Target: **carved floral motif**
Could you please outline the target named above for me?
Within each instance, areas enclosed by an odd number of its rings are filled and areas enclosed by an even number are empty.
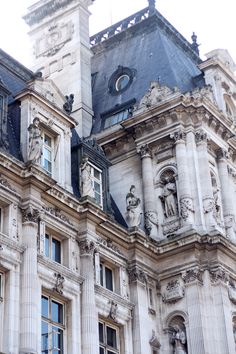
[[[69,218],[62,214],[60,209],[56,207],[55,208],[53,207],[49,207],[43,206],[43,210],[58,218],[64,222],[72,226],[73,226],[72,222],[69,219]]]
[[[138,281],[142,283],[142,284],[146,284],[147,282],[147,274],[143,271],[137,267],[134,267],[134,268],[128,271],[129,277],[129,281],[132,282],[136,282]]]
[[[142,145],[139,150],[139,152],[141,156],[141,158],[147,157],[151,157],[152,155],[150,147],[149,148],[148,144],[144,144],[146,145]]]
[[[193,268],[188,270],[187,270],[182,273],[182,278],[185,284],[190,284],[196,282],[200,282],[198,283],[203,284],[203,280],[202,275],[203,277],[203,271],[198,268]]]
[[[109,239],[105,240],[101,238],[99,238],[98,241],[99,244],[101,244],[107,248],[111,249],[112,250],[116,253],[120,255],[124,255],[123,254],[118,247],[114,244],[112,240],[108,238]]]
[[[212,270],[209,271],[211,283],[214,284],[220,281],[225,282],[223,283],[228,284],[230,279],[229,275],[222,269],[220,268]]]
[[[194,211],[193,201],[192,198],[188,197],[182,197],[180,201],[180,214],[183,220],[186,221],[190,215],[190,211],[192,213],[194,213],[195,209]]]
[[[24,223],[29,222],[36,223],[36,225],[39,221],[40,213],[38,209],[34,209],[31,205],[26,209],[22,209],[22,222]]]
[[[209,196],[208,196],[203,199],[203,207],[204,213],[208,213],[216,211],[215,210],[215,202],[214,198],[213,198]]]
[[[170,135],[170,138],[174,140],[176,142],[181,141],[185,141],[186,139],[186,133],[180,129],[180,130],[177,131]]]
[[[158,221],[156,212],[152,211],[147,211],[147,213],[146,211],[144,215],[145,223],[145,229],[147,230],[147,234],[150,235],[152,230],[153,226],[158,226]]]
[[[95,248],[96,250],[95,244],[94,242],[86,239],[87,240],[84,240],[80,242],[79,241],[80,253],[81,255],[85,255],[92,256],[94,254]]]
[[[207,142],[207,133],[205,131],[201,130],[200,130],[196,132],[195,135],[195,139],[196,143]]]

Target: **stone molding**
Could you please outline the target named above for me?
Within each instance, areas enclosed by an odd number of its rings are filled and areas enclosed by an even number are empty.
[[[5,177],[0,173],[0,185],[9,190],[13,192],[17,192],[16,191],[11,185]]]
[[[94,253],[96,248],[95,242],[94,242],[90,240],[86,239],[84,240],[79,242],[80,254],[82,256],[93,256]]]
[[[183,298],[185,294],[185,291],[183,287],[178,279],[174,279],[170,281],[169,281],[162,296],[162,299],[164,303],[175,303]]]
[[[70,221],[68,217],[62,214],[60,209],[56,207],[44,206],[42,208],[44,212],[48,213],[64,222],[65,223],[71,226],[74,226],[72,222]]]
[[[26,209],[21,209],[22,215],[22,222],[24,223],[29,222],[33,223],[38,224],[38,223],[40,219],[40,211],[38,209],[34,209],[30,204]]]
[[[110,250],[114,251],[116,253],[121,256],[125,256],[124,255],[119,248],[115,245],[111,239],[107,238],[107,240],[103,239],[104,238],[100,238],[97,240],[98,244],[99,244]]]
[[[144,285],[148,284],[147,283],[148,278],[146,273],[142,270],[136,266],[131,269],[128,270],[129,280],[130,283],[135,282],[139,282],[143,284]]]
[[[182,278],[184,282],[185,285],[189,285],[191,284],[198,283],[202,285],[203,285],[203,270],[202,270],[198,268],[194,268],[187,270],[183,272],[182,273]]]

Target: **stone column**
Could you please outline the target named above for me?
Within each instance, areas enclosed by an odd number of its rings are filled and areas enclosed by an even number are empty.
[[[233,203],[233,199],[234,191],[232,190],[232,186],[230,182],[227,161],[228,156],[227,151],[226,151],[222,149],[219,149],[217,153],[218,163],[218,169],[221,186],[222,201],[223,207],[223,213],[226,232],[227,237],[233,242],[236,243],[235,226],[235,216]]]
[[[81,315],[81,322],[82,354],[93,354],[99,352],[98,323],[98,317],[96,305],[95,300],[94,277],[93,254],[94,256],[95,246],[94,242],[87,239],[81,241],[79,245],[80,246],[81,264],[81,274],[85,279],[82,286]]]
[[[147,275],[139,268],[136,266],[129,270],[130,293],[130,297],[131,302],[135,304],[133,315],[133,353],[137,354],[150,353],[149,334],[149,329],[147,325],[150,320],[148,314],[147,289],[146,290],[147,279]]]
[[[37,348],[38,338],[38,319],[40,311],[40,304],[38,301],[38,295],[40,290],[37,273],[37,238],[39,218],[39,214],[38,210],[34,209],[30,206],[28,207],[30,208],[22,210],[23,226],[22,235],[23,233],[23,244],[25,248],[22,261],[20,288],[21,295],[20,314],[20,348],[19,352],[23,354],[28,353],[33,354],[33,353],[37,354],[39,349]]]
[[[145,228],[149,236],[157,240],[158,240],[158,235],[157,231],[158,223],[157,217],[156,206],[155,192],[153,180],[153,173],[152,160],[151,151],[148,145],[142,145],[139,151],[141,156],[142,166],[142,176],[143,186],[144,204],[144,208]]]
[[[203,205],[203,210],[205,217],[205,225],[208,230],[216,226],[216,221],[214,216],[215,210],[215,202],[214,200],[212,184],[210,171],[208,154],[207,147],[207,134],[203,130],[199,130],[201,131],[196,132],[195,137],[197,145],[199,168],[200,182],[202,195]]]
[[[189,226],[193,225],[194,221],[194,208],[192,194],[191,196],[190,178],[187,156],[185,141],[186,139],[186,134],[180,130],[170,136],[175,140],[176,150],[176,157],[178,176],[178,194],[179,206],[180,210],[179,211],[181,219],[181,226],[189,228]]]

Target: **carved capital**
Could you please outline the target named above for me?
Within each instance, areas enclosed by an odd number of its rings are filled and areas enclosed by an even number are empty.
[[[80,252],[81,256],[93,256],[94,252],[96,248],[95,243],[92,241],[85,239],[87,240],[84,240],[80,242],[79,241]]]
[[[217,158],[218,160],[223,159],[225,160],[229,158],[229,154],[227,150],[221,148],[217,150]]]
[[[226,284],[228,284],[230,279],[229,275],[221,268],[220,267],[216,269],[214,269],[209,271],[211,283],[214,284],[219,283],[217,282],[222,282]]]
[[[152,157],[152,153],[150,148],[148,144],[144,144],[146,145],[142,145],[139,149],[139,151],[141,158],[150,157]]]
[[[22,222],[24,223],[29,222],[37,224],[39,222],[40,218],[40,211],[38,209],[34,209],[30,204],[28,207],[28,208],[20,210],[22,211]]]
[[[200,130],[196,132],[195,135],[195,140],[197,144],[205,142],[206,144],[207,142],[207,133],[205,131],[201,130]]]
[[[147,282],[147,274],[136,266],[137,267],[131,268],[133,269],[128,270],[129,278],[129,282],[139,282],[145,285]]]
[[[199,284],[203,285],[203,280],[202,275],[203,277],[203,271],[198,268],[194,268],[187,270],[182,273],[182,278],[185,284],[188,285],[186,284],[197,283],[201,283]]]
[[[180,130],[177,131],[170,135],[170,138],[174,140],[175,142],[176,143],[181,142],[185,142],[186,140],[186,133],[180,129]]]
[[[190,214],[195,212],[193,204],[193,202],[192,198],[188,197],[184,197],[180,199],[180,214],[183,220],[185,221],[189,218]]]

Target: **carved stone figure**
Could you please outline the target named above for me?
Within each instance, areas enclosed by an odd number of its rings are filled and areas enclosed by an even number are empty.
[[[213,185],[213,195],[214,199],[215,209],[214,215],[217,222],[220,223],[221,219],[221,207],[219,199],[219,189],[216,184],[214,187]]]
[[[111,305],[109,315],[108,317],[115,321],[117,320],[117,311],[118,307],[117,303],[116,303],[113,301],[110,302]]]
[[[34,118],[33,123],[28,127],[29,137],[29,148],[28,161],[35,163],[38,163],[40,160],[42,153],[42,143],[41,130],[39,126],[40,120],[39,122],[39,118],[35,117],[37,118]]]
[[[70,94],[68,97],[66,94],[65,99],[66,97],[66,101],[63,106],[64,110],[69,114],[71,114],[73,106],[74,100],[74,94]]]
[[[162,194],[161,199],[163,201],[164,205],[164,213],[166,218],[177,216],[178,211],[177,210],[177,206],[176,199],[175,194],[176,196],[176,186],[175,182],[174,177],[164,177],[163,180],[164,185]]]
[[[172,334],[171,341],[172,344],[174,348],[174,354],[187,354],[186,347],[186,336],[184,331],[176,325],[175,327],[174,325],[174,330]]]
[[[88,162],[88,158],[86,157],[84,157],[82,162],[80,166],[81,170],[81,195],[82,197],[87,196],[94,198],[95,196],[91,174],[91,167]]]
[[[126,219],[129,227],[139,227],[139,226],[141,222],[141,214],[142,214],[140,206],[140,200],[135,194],[135,186],[131,184],[130,191],[126,196],[126,202],[127,208]]]

